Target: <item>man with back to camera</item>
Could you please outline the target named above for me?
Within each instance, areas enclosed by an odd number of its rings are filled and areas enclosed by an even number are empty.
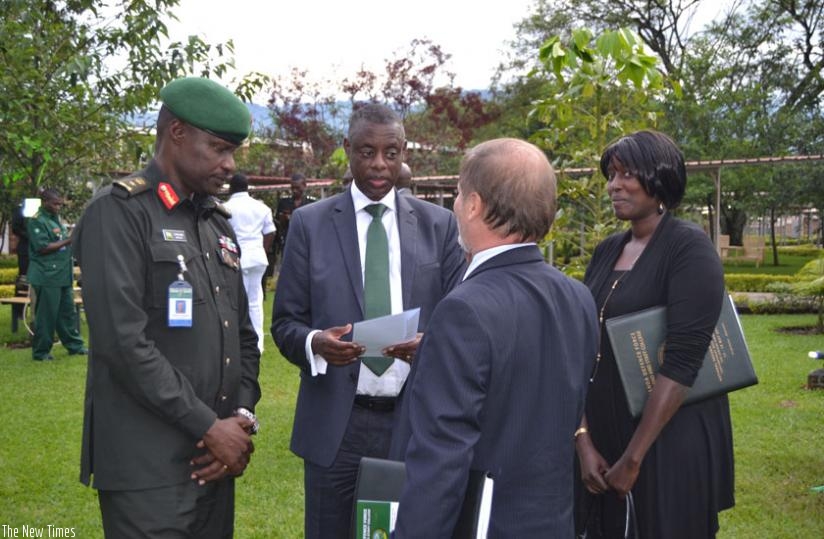
[[[275,227],[271,211],[267,205],[251,197],[248,191],[248,178],[243,174],[234,174],[230,181],[230,198],[224,205],[232,214],[230,221],[238,240],[241,254],[240,260],[244,285],[248,297],[250,317],[258,337],[258,347],[261,353],[264,349],[263,312],[263,279],[268,263],[266,254],[271,247],[275,236]]]
[[[51,352],[55,332],[70,355],[85,355],[87,351],[79,331],[73,291],[73,260],[70,246],[72,240],[65,225],[59,215],[65,201],[59,192],[53,189],[45,189],[41,194],[41,208],[26,223],[29,246],[29,265],[27,271],[28,284],[34,289],[35,305],[34,332],[32,339],[32,358],[37,361],[54,359]]]
[[[351,341],[352,323],[384,314],[394,314],[416,307],[421,307],[419,331],[424,330],[436,303],[450,290],[463,273],[463,256],[457,242],[457,229],[452,212],[412,197],[397,196],[395,187],[407,143],[400,117],[384,105],[369,104],[353,111],[344,143],[354,182],[342,193],[298,209],[293,214],[275,299],[272,332],[282,355],[301,369],[301,378],[290,449],[304,459],[305,538],[345,538],[351,535],[352,502],[357,471],[361,456],[387,457],[396,401],[406,379],[418,340],[387,348],[384,358],[361,358],[363,347]]]
[[[162,106],[158,116],[155,155],[146,169],[100,190],[87,207],[75,231],[73,244],[86,283],[83,292],[89,326],[91,347],[87,381],[80,480],[97,488],[105,535],[110,538],[229,538],[233,536],[234,478],[244,472],[253,450],[250,436],[258,429],[253,409],[260,396],[258,338],[251,323],[239,264],[236,237],[227,220],[229,214],[214,198],[235,169],[234,152],[250,132],[250,115],[244,104],[230,91],[209,79],[187,78],[174,80],[160,91]]]
[[[546,235],[555,216],[555,172],[539,148],[517,139],[499,139],[483,143],[468,151],[462,162],[454,210],[458,222],[461,245],[472,258],[463,281],[435,309],[410,376],[401,412],[408,440],[394,440],[406,462],[406,479],[399,505],[395,538],[452,537],[471,469],[490,473],[494,481],[488,538],[573,537],[573,490],[574,434],[582,416],[587,382],[597,350],[599,332],[594,303],[586,287],[546,264],[536,243]]]

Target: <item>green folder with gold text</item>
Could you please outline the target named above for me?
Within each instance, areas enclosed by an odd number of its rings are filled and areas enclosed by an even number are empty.
[[[388,539],[394,529],[399,505],[398,501],[405,481],[406,470],[403,462],[382,459],[363,457],[360,463],[355,490],[354,517],[354,539]],[[464,498],[451,539],[482,539],[486,537],[490,516],[494,482],[487,473],[476,470],[470,470]]]
[[[632,417],[639,418],[647,399],[654,386],[656,374],[663,360],[666,335],[666,307],[660,306],[608,319],[605,324]],[[753,385],[758,383],[739,319],[732,298],[728,295],[723,303],[721,313],[701,368],[693,385],[684,400],[685,405]]]

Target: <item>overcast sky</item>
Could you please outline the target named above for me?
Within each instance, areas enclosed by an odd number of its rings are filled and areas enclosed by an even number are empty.
[[[211,43],[234,40],[237,77],[253,70],[272,76],[287,75],[293,66],[308,70],[312,80],[331,80],[336,82],[355,73],[362,66],[377,73],[382,71],[385,59],[392,57],[395,51],[407,51],[413,38],[429,38],[452,56],[449,69],[456,74],[455,84],[467,89],[485,89],[508,47],[506,42],[515,39],[514,25],[532,12],[533,0],[411,0],[404,2],[369,0],[336,1],[332,0],[182,0],[174,12],[181,21],[170,24],[170,38],[180,40],[196,33]],[[724,10],[733,0],[704,1],[691,27],[697,29]]]
[[[515,37],[513,25],[528,15],[532,0],[508,0],[497,2],[470,0],[413,0],[405,2],[390,2],[375,0],[355,0],[345,1],[311,0],[276,1],[270,0],[182,0],[174,12],[181,21],[170,25],[170,37],[180,40],[191,34],[199,34],[212,44],[233,38],[238,75],[255,70],[274,76],[289,73],[292,67],[308,69],[315,79],[339,80],[351,75],[362,66],[377,72],[383,68],[383,60],[392,56],[395,51],[406,51],[413,38],[429,38],[452,56],[450,68],[456,75],[455,84],[468,89],[486,89],[508,41]]]

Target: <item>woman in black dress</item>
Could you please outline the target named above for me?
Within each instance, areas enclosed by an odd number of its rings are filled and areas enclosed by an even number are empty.
[[[618,140],[604,151],[600,164],[616,216],[632,225],[628,231],[610,236],[597,246],[584,279],[595,297],[601,320],[659,305],[667,306],[667,338],[664,358],[652,392],[638,421],[630,416],[611,348],[602,324],[601,349],[588,395],[584,420],[575,435],[583,486],[576,510],[579,531],[586,529],[587,537],[624,537],[626,493],[633,493],[639,536],[646,539],[698,539],[716,536],[719,511],[734,506],[732,435],[727,395],[684,406],[682,402],[701,365],[721,309],[724,291],[723,269],[711,241],[699,227],[673,217],[668,211],[678,206],[686,188],[686,173],[683,155],[668,136],[652,131],[641,131]]]

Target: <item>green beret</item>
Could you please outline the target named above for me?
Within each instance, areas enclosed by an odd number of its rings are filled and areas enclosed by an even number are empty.
[[[189,124],[235,144],[240,144],[249,135],[251,127],[251,115],[245,104],[232,92],[218,83],[209,79],[194,77],[175,79],[160,91],[160,98],[164,105],[168,109],[179,119]]]

